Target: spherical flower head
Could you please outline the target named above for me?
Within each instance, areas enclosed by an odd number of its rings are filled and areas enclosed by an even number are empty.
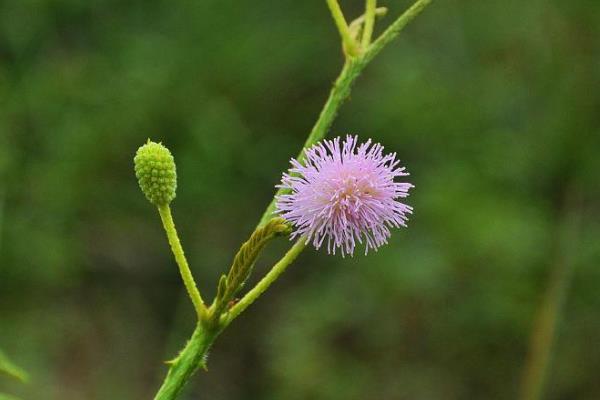
[[[175,198],[177,185],[176,168],[173,156],[167,148],[160,143],[149,141],[138,149],[134,158],[135,173],[141,189],[149,201],[157,206],[167,205]]]
[[[291,237],[303,236],[318,249],[326,239],[328,252],[334,254],[338,248],[342,255],[348,254],[353,255],[357,242],[365,245],[365,254],[371,249],[377,250],[380,246],[386,243],[391,234],[390,228],[395,227],[406,226],[407,214],[412,214],[412,207],[402,203],[398,200],[408,196],[413,185],[405,182],[396,182],[396,178],[407,176],[405,168],[400,167],[395,153],[383,155],[383,147],[379,144],[372,144],[371,139],[359,145],[357,136],[348,136],[340,145],[340,138],[323,141],[305,150],[305,160],[301,162],[292,158],[290,171],[283,174],[282,181],[277,187],[285,189],[290,193],[276,196],[276,212],[296,227]]]

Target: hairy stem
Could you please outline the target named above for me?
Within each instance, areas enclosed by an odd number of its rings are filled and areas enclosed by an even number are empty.
[[[170,362],[171,366],[167,375],[162,385],[154,399],[157,400],[169,400],[176,399],[191,376],[201,366],[205,367],[205,360],[208,352],[212,344],[221,331],[208,331],[199,324],[196,328],[189,341],[176,359]]]
[[[172,251],[188,294],[193,304],[199,319],[204,315],[206,308],[191,272],[176,230],[169,204],[157,207]]]

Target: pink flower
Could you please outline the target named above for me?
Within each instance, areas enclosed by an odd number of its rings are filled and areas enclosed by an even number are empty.
[[[327,238],[328,253],[335,252],[338,247],[343,255],[348,254],[353,255],[356,243],[365,243],[365,255],[370,248],[375,249],[386,243],[391,234],[390,227],[406,226],[407,214],[412,213],[412,207],[402,203],[397,199],[405,198],[413,185],[405,182],[395,182],[395,178],[409,175],[396,159],[396,153],[384,155],[381,144],[372,144],[371,139],[357,146],[357,136],[347,136],[340,147],[340,137],[330,140],[326,140],[306,149],[304,162],[291,159],[292,168],[282,176],[282,183],[276,187],[287,189],[289,194],[278,195],[276,199],[276,212],[296,227],[291,237],[303,236],[318,249]]]

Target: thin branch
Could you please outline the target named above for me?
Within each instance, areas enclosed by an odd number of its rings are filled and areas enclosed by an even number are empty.
[[[348,25],[341,9],[337,0],[326,0],[332,16],[340,34],[345,50],[350,56],[354,56],[358,54],[359,50],[358,45],[351,35]]]
[[[399,17],[385,30],[377,40],[375,40],[365,53],[363,57],[367,63],[371,60],[388,44],[397,37],[404,27],[421,13],[433,0],[418,0]]]
[[[169,205],[158,206],[159,213],[171,248],[185,286],[189,296],[193,304],[199,319],[203,316],[206,311],[206,307],[191,272],[176,230]]]
[[[362,47],[365,48],[370,44],[374,26],[376,5],[376,0],[366,0],[365,23],[362,37],[361,42]]]

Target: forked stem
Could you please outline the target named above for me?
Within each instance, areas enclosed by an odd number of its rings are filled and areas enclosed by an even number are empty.
[[[258,298],[263,293],[268,289],[271,285],[287,268],[298,256],[302,252],[306,246],[306,238],[300,238],[288,251],[257,284],[253,289],[252,289],[222,317],[221,322],[224,327],[228,325],[232,321]]]

